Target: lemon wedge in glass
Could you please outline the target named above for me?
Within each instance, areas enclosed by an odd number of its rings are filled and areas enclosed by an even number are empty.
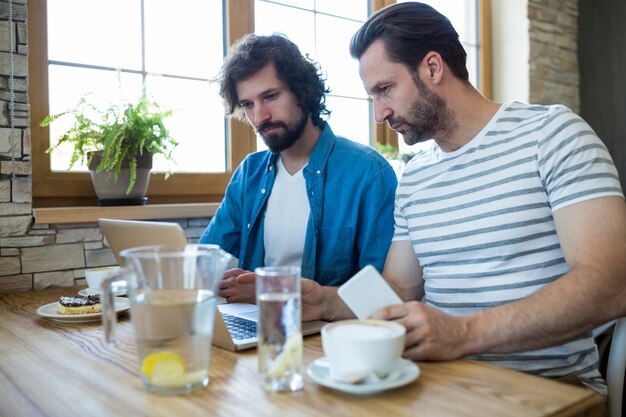
[[[303,339],[301,333],[295,333],[290,336],[285,343],[282,351],[271,364],[266,376],[271,377],[281,377],[286,371],[296,369],[301,365],[303,348]]]
[[[184,360],[178,355],[172,352],[166,351],[152,353],[145,357],[142,363],[141,370],[142,374],[150,379],[152,384],[159,385],[177,385],[185,380],[186,369]]]

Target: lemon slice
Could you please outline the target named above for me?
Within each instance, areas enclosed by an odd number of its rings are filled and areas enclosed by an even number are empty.
[[[273,377],[281,377],[287,370],[292,370],[299,367],[302,359],[303,345],[302,333],[297,333],[290,336],[285,343],[282,351],[271,364],[266,376]]]
[[[141,370],[142,374],[152,379],[169,380],[173,380],[180,379],[186,372],[184,360],[178,355],[172,352],[166,351],[153,353],[145,357],[142,363]]]

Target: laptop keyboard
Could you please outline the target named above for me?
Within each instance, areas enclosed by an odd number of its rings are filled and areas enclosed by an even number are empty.
[[[225,313],[221,312],[224,321],[231,335],[234,340],[240,340],[255,337],[257,336],[257,327],[255,322],[238,317]]]

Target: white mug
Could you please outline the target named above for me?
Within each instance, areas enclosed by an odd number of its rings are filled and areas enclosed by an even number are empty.
[[[384,378],[398,366],[404,349],[404,343],[406,330],[404,326],[394,322],[378,320],[346,320],[327,324],[321,329],[323,350],[330,367],[330,375],[332,379],[341,382],[355,383],[366,380],[371,377]]]
[[[102,291],[101,286],[104,279],[113,275],[120,271],[120,266],[107,266],[105,267],[101,267],[89,269],[85,269],[85,278],[87,282],[88,287],[92,290],[100,292]]]

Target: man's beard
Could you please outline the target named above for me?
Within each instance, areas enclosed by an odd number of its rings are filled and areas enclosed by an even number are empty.
[[[263,123],[256,128],[257,132],[259,133],[267,147],[272,153],[277,154],[291,147],[302,135],[306,127],[308,118],[305,112],[300,111],[300,119],[296,121],[296,124],[290,127],[284,122],[280,121]],[[282,128],[284,132],[271,133],[273,134],[265,135],[260,131],[275,127]]]
[[[408,110],[408,114],[406,118],[399,116],[389,119],[389,125],[396,125],[403,124],[409,128],[403,135],[403,139],[407,145],[413,145],[417,143],[436,138],[437,134],[448,133],[456,128],[456,124],[453,111],[449,109],[442,98],[428,89],[417,77],[414,77],[414,82],[419,91],[420,95],[411,105]]]

